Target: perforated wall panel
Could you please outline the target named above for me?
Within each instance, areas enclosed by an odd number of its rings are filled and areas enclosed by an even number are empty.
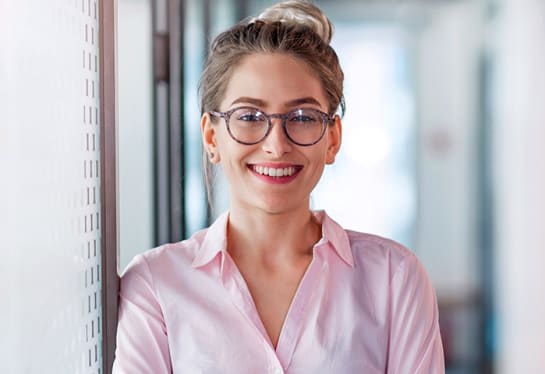
[[[2,170],[0,193],[0,216],[2,255],[0,270],[1,295],[0,322],[0,373],[87,373],[98,374],[103,373],[101,355],[101,298],[100,167],[99,30],[99,0],[29,0],[2,2],[0,8],[0,42],[3,47],[0,69],[0,97],[1,101],[0,154]]]

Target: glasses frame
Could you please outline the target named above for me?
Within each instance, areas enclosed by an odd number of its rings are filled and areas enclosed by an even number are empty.
[[[263,141],[269,134],[272,128],[272,118],[278,118],[282,120],[281,122],[284,133],[289,140],[293,143],[300,146],[311,146],[319,142],[323,137],[329,124],[335,120],[335,115],[328,114],[317,109],[311,108],[296,108],[284,113],[280,113],[268,114],[257,108],[249,106],[240,106],[242,107],[237,107],[225,112],[215,111],[211,111],[207,112],[212,116],[224,118],[228,133],[232,139],[238,143],[245,145],[254,145]],[[254,142],[245,142],[235,138],[231,131],[229,121],[232,114],[236,111],[242,109],[249,109],[257,111],[264,115],[267,120],[267,129],[262,137],[258,140]],[[314,142],[307,144],[298,142],[292,139],[287,130],[287,120],[290,115],[298,110],[313,111],[321,117],[322,121],[322,129],[319,138]]]

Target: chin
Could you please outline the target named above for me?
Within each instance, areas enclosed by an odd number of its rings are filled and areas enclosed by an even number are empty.
[[[309,209],[308,205],[302,206],[302,204],[293,202],[287,202],[286,199],[282,199],[282,201],[271,201],[263,202],[257,206],[261,209],[261,210],[269,214],[274,215],[284,214],[300,210],[301,209]]]

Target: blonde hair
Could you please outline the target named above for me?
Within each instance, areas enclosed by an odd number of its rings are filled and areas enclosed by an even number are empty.
[[[269,7],[258,16],[244,20],[218,35],[212,43],[201,77],[199,87],[201,114],[214,110],[219,110],[219,106],[224,97],[228,82],[234,70],[245,56],[260,53],[281,53],[290,55],[306,63],[312,70],[320,81],[328,103],[328,110],[331,115],[339,110],[344,114],[345,107],[343,93],[343,84],[344,76],[336,53],[330,45],[333,32],[332,24],[320,9],[307,0],[287,0]],[[211,166],[204,152],[203,155],[204,169],[209,202],[211,198],[210,186]]]
[[[307,63],[320,79],[328,100],[328,109],[332,114],[340,108],[344,113],[343,84],[344,76],[336,53],[329,44],[333,33],[333,28],[330,22],[320,9],[308,1],[302,0],[289,0],[274,5],[267,9],[257,17],[244,20],[231,28],[218,35],[212,43],[201,77],[199,88],[201,113],[205,113],[211,110],[218,110],[229,80],[234,69],[245,56],[257,53],[282,53],[291,55]]]

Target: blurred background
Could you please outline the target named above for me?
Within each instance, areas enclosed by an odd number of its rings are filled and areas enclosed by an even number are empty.
[[[545,373],[545,163],[545,2],[537,0],[315,0],[336,26],[332,43],[344,68],[347,111],[343,121],[343,146],[335,164],[328,167],[312,198],[312,208],[325,209],[346,228],[388,236],[408,246],[425,265],[437,292],[448,374],[486,374]],[[36,1],[21,3],[0,0],[0,44],[3,48],[0,75],[0,104],[4,119],[0,127],[2,257],[0,290],[7,306],[1,310],[0,370],[9,373],[109,373],[106,361],[102,363],[105,311],[117,306],[104,297],[104,256],[104,210],[113,208],[100,199],[107,179],[104,169],[103,111],[108,99],[98,87],[108,81],[96,61],[104,62],[101,9],[110,2],[93,0],[54,0],[48,7]],[[227,188],[221,174],[216,175],[211,208],[207,203],[201,165],[200,118],[197,87],[207,47],[215,35],[244,17],[257,14],[274,1],[257,0],[117,0],[115,18],[116,66],[116,157],[109,159],[116,167],[116,266],[120,273],[134,255],[161,244],[185,239],[229,207]],[[44,372],[42,364],[61,352],[60,358]]]

